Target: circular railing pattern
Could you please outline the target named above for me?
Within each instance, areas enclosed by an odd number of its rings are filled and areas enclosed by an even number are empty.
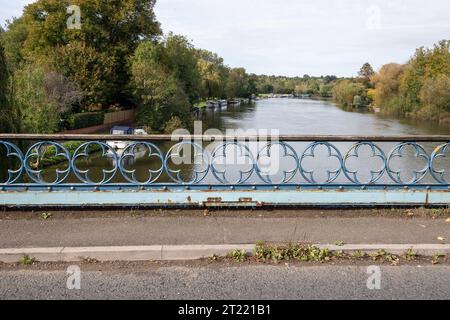
[[[125,148],[119,161],[119,168],[120,172],[125,179],[133,184],[144,185],[153,183],[157,181],[162,174],[164,170],[164,159],[162,153],[157,146],[151,143],[145,142],[135,142],[130,144]],[[140,181],[136,176],[137,169],[128,169],[128,167],[133,167],[133,164],[136,162],[138,155],[142,155],[147,159],[152,160],[154,157],[160,166],[158,164],[158,169],[154,169],[148,168],[148,178],[144,181]]]
[[[83,142],[75,151],[70,152],[67,145],[55,142],[38,142],[27,149],[24,154],[16,144],[5,141],[0,141],[3,163],[11,167],[4,168],[5,176],[0,181],[0,185],[10,185],[18,183],[24,177],[39,185],[55,185],[65,183],[70,175],[77,178],[79,183],[93,185],[107,185],[116,177],[121,177],[126,181],[135,185],[147,185],[158,183],[163,175],[176,184],[193,185],[205,182],[211,184],[239,185],[247,182],[273,185],[292,184],[308,184],[317,185],[339,183],[348,183],[358,185],[392,184],[397,185],[414,185],[426,182],[449,185],[448,174],[450,162],[447,158],[450,142],[438,145],[433,151],[427,152],[423,146],[415,142],[396,143],[386,151],[379,145],[369,141],[363,141],[339,148],[334,143],[321,141],[313,142],[300,150],[295,142],[271,141],[265,142],[253,149],[245,142],[214,142],[215,146],[212,152],[197,143],[189,141],[177,143],[164,153],[159,146],[149,142],[131,142],[121,151],[116,150],[104,142],[96,141]],[[149,164],[145,177],[137,176],[136,162],[139,157],[141,164]],[[95,169],[100,172],[93,177],[92,161],[97,161],[103,159],[100,163],[109,165],[103,168],[97,162]],[[365,167],[369,174],[363,177],[354,164],[356,162]],[[319,148],[326,153],[318,169],[314,165],[318,163]],[[407,166],[401,166],[402,158],[407,158],[412,162]],[[325,174],[325,181],[318,181],[318,174]],[[366,166],[368,162],[377,164],[375,168]]]
[[[212,153],[211,170],[215,178],[222,184],[242,184],[249,180],[255,170],[255,160],[248,146],[240,142],[225,142],[217,147]],[[238,177],[232,181],[230,179],[233,175]],[[236,170],[227,170],[230,166]]]
[[[446,180],[445,174],[447,173],[445,169],[443,168],[440,169],[436,168],[436,163],[439,158],[445,158],[446,154],[449,150],[450,143],[446,143],[437,147],[433,152],[431,156],[430,163],[430,171],[435,180],[443,184],[449,184],[450,181]]]
[[[383,176],[386,170],[386,157],[384,151],[378,146],[372,142],[360,142],[352,146],[345,155],[343,161],[343,171],[346,177],[352,182],[356,184],[362,184],[358,176],[358,170],[351,170],[348,164],[349,160],[353,158],[360,158],[361,149],[365,147],[369,148],[371,154],[371,158],[376,158],[380,159],[382,163],[382,167],[377,170],[370,170],[370,179],[363,184],[373,184],[379,181]]]
[[[74,173],[79,180],[84,183],[89,184],[105,184],[109,182],[113,179],[115,175],[118,170],[119,165],[118,156],[115,150],[111,147],[105,143],[96,141],[84,143],[76,149],[70,163]],[[100,180],[94,181],[91,177],[92,170],[90,168],[86,169],[79,169],[77,162],[81,160],[88,161],[90,157],[94,154],[98,152],[99,149],[102,158],[107,158],[112,159],[112,169],[101,169],[102,174]]]
[[[180,184],[198,184],[205,178],[209,171],[210,167],[211,159],[209,155],[199,144],[191,142],[180,142],[169,149],[164,160],[164,167],[167,174],[170,178],[173,181]],[[190,169],[188,177],[183,176],[183,166],[189,166]],[[173,166],[181,167],[177,169],[173,169]]]
[[[61,163],[70,162],[70,154],[66,148],[60,144],[55,142],[39,142],[30,147],[27,152],[23,161],[23,165],[28,176],[35,182],[39,184],[58,184],[64,181],[69,175],[71,168],[68,163],[64,169],[56,168],[54,171],[55,178],[51,181],[47,181],[43,175],[45,163],[47,161],[55,160]],[[63,160],[58,161],[58,158],[63,158]]]
[[[416,184],[425,178],[429,170],[430,164],[430,157],[422,146],[414,142],[406,142],[398,145],[390,152],[388,156],[386,165],[388,174],[392,180],[398,184]],[[412,178],[408,181],[404,181],[402,178],[402,170],[398,169],[396,170],[392,164],[392,161],[396,158],[403,158],[405,155],[405,150],[409,147],[413,149],[414,156],[418,159],[423,158],[423,167],[418,170],[412,169]]]
[[[15,158],[18,163],[19,168],[15,169],[7,168],[8,175],[7,179],[2,183],[7,184],[11,184],[15,182],[21,177],[24,167],[24,160],[23,162],[24,157],[21,151],[18,147],[11,143],[3,141],[0,141],[0,145],[1,145],[5,148],[6,152],[5,157],[8,159],[14,158],[12,160],[13,162]]]

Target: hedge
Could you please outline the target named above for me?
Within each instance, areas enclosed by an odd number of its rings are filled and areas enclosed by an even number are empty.
[[[74,114],[68,119],[69,125],[72,130],[84,128],[92,126],[100,125],[104,124],[104,114],[101,112],[89,112],[85,113],[82,113]]]

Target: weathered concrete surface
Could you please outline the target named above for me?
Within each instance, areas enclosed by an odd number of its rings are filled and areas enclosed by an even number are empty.
[[[234,244],[230,245],[216,244],[214,245],[164,245],[142,246],[120,246],[98,247],[66,247],[44,248],[12,248],[0,249],[0,262],[7,263],[20,263],[24,256],[29,256],[40,262],[76,262],[83,261],[87,259],[104,262],[117,261],[178,261],[195,260],[208,258],[214,255],[220,257],[226,257],[232,250],[240,250],[245,252],[247,256],[254,255],[255,244]],[[450,245],[442,244],[354,244],[343,245],[322,244],[313,244],[321,248],[326,248],[332,251],[340,251],[351,255],[354,251],[369,253],[376,252],[381,249],[383,249],[392,254],[403,255],[407,250],[411,250],[415,253],[421,256],[450,255]]]
[[[196,212],[192,213],[168,212],[147,215],[141,212],[92,212],[88,214],[81,212],[66,213],[52,212],[52,217],[45,220],[41,217],[41,212],[32,213],[10,212],[6,214],[0,214],[0,248],[43,247],[131,246],[144,245],[218,244],[253,244],[259,241],[288,242],[305,242],[331,244],[337,241],[354,244],[368,244],[372,243],[383,244],[450,244],[450,222],[445,222],[450,215],[445,213],[433,218],[423,216],[411,217],[392,215],[375,214],[371,211],[346,212],[332,211],[292,211],[285,212],[281,211],[265,212],[231,211],[227,214],[211,212]]]
[[[212,267],[198,266],[165,266],[157,268],[144,268],[140,269],[135,266],[118,270],[109,270],[99,266],[97,270],[81,268],[81,290],[68,290],[66,284],[69,276],[65,269],[55,270],[8,270],[0,272],[0,296],[4,299],[196,299],[361,299],[448,299],[450,295],[450,266],[417,266],[381,267],[381,290],[369,290],[367,286],[368,277],[367,266],[300,266],[245,265]]]

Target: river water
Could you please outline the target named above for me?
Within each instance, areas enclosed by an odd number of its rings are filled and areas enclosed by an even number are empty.
[[[205,124],[208,128],[216,128],[221,130],[230,129],[272,129],[279,130],[281,134],[328,135],[427,135],[450,134],[450,125],[438,125],[421,121],[402,120],[384,117],[368,112],[352,112],[346,111],[327,101],[314,100],[281,98],[260,100],[253,104],[236,107],[230,107],[213,111],[208,110],[203,117]]]
[[[173,178],[187,183],[193,181],[206,184],[232,184],[236,183],[267,184],[289,183],[298,184],[323,183],[408,183],[418,181],[429,184],[440,182],[428,172],[428,158],[441,143],[423,143],[418,146],[406,146],[402,149],[397,149],[389,162],[390,174],[384,168],[385,161],[399,143],[377,143],[373,145],[361,145],[358,149],[352,148],[354,143],[334,143],[327,145],[321,144],[311,147],[309,142],[291,142],[285,145],[261,143],[249,143],[241,145],[214,143],[205,147],[211,152],[207,155],[214,164],[207,172],[205,165],[191,147],[175,150],[182,154],[191,152],[190,163],[174,164],[172,159],[167,162],[171,170],[172,178],[162,169],[163,161],[155,154],[155,150],[149,150],[142,146],[136,150],[136,157],[128,157],[122,164],[131,180],[135,179],[139,182],[173,182]],[[263,99],[253,103],[212,110],[205,110],[201,115],[203,130],[212,129],[220,130],[224,134],[231,129],[241,129],[250,134],[270,132],[274,130],[280,134],[321,135],[427,135],[450,134],[450,126],[440,126],[433,123],[389,118],[362,111],[354,112],[346,111],[327,101],[296,99]],[[77,161],[77,167],[81,170],[89,170],[90,179],[96,183],[103,179],[105,170],[114,169],[115,162],[110,156],[97,153]],[[46,168],[43,175],[46,181],[50,182],[54,180],[56,168],[63,171],[69,166],[65,162],[53,167]],[[438,157],[434,163],[434,170],[450,172],[450,157]],[[174,143],[157,144],[163,158]],[[128,181],[118,172],[110,182],[124,183]],[[66,182],[81,182],[72,172]],[[437,175],[439,179],[450,177]],[[341,170],[343,162],[346,170]]]

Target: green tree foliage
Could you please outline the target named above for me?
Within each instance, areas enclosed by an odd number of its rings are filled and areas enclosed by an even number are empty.
[[[450,40],[442,40],[431,49],[420,48],[416,50],[416,53],[408,63],[404,74],[401,78],[401,90],[404,95],[404,98],[408,107],[408,112],[413,112],[421,108],[420,94],[422,87],[427,80],[427,79],[434,78],[441,74],[450,75],[450,54],[449,50],[450,46]]]
[[[250,79],[244,68],[235,68],[230,70],[227,81],[225,91],[227,98],[242,97],[249,97],[251,94],[249,90],[250,86]]]
[[[346,107],[354,105],[355,100],[361,105],[366,98],[366,90],[365,86],[359,83],[353,82],[349,80],[342,80],[337,82],[337,83],[333,88],[332,93],[333,91],[333,100],[337,103]]]
[[[190,121],[190,104],[187,96],[175,75],[167,66],[161,64],[161,56],[162,48],[161,44],[156,43],[149,41],[145,41],[137,49],[131,61],[132,83],[135,90],[134,94],[139,103],[139,115],[138,117],[140,124],[146,126],[151,131],[163,131],[169,123],[172,127],[175,120],[169,121],[175,117],[183,120],[184,126],[188,126]]]
[[[8,132],[11,130],[10,123],[11,121],[10,116],[10,111],[8,98],[8,94],[9,74],[6,63],[6,60],[3,48],[0,43],[0,132]]]
[[[445,107],[450,104],[447,93],[449,88],[447,80],[450,76],[450,40],[442,40],[431,49],[421,48],[417,49],[414,55],[406,65],[402,65],[390,64],[383,66],[380,70],[373,78],[375,85],[375,104],[380,107],[383,112],[403,116],[407,116],[444,122],[450,122],[449,109]]]
[[[133,53],[140,41],[147,39],[153,39],[161,33],[159,24],[156,20],[153,9],[156,0],[121,0],[109,1],[87,0],[39,0],[25,7],[23,18],[28,33],[22,49],[25,58],[32,61],[43,56],[51,61],[56,60],[57,71],[61,72],[78,83],[86,93],[90,103],[98,103],[106,106],[116,102],[122,102],[127,100],[127,93],[126,86],[129,81],[129,71],[127,65],[127,60]],[[78,5],[81,10],[81,29],[67,29],[67,9],[68,5]],[[74,64],[83,58],[90,59],[76,68]],[[94,94],[99,88],[99,94]]]
[[[22,48],[28,34],[27,28],[24,22],[23,18],[15,18],[7,22],[7,32],[3,32],[0,37],[1,42],[5,50],[5,55],[8,67],[11,73],[19,68],[23,62]]]
[[[36,65],[27,65],[16,72],[14,78],[14,87],[16,88],[14,92],[14,102],[20,111],[21,117],[21,130],[25,133],[53,133],[58,130],[59,122],[59,116],[56,104],[48,98],[45,86],[45,77],[46,71],[42,66]]]
[[[376,106],[384,107],[389,106],[392,108],[396,105],[399,107],[398,103],[398,99],[395,97],[399,94],[400,86],[400,78],[404,72],[406,66],[394,63],[383,65],[379,72],[372,77],[372,81],[375,85],[375,91],[373,99]],[[397,109],[399,113],[402,111]]]
[[[198,59],[197,66],[200,78],[200,92],[202,97],[207,98],[225,98],[225,90],[224,90],[228,76],[229,70],[224,64],[224,60],[216,54],[205,50],[197,50]]]
[[[117,66],[116,57],[98,51],[82,42],[75,42],[68,46],[57,47],[54,52],[52,58],[52,65],[56,70],[77,83],[84,93],[86,110],[91,111],[99,110],[103,107],[115,102],[118,86],[115,67]]]
[[[331,89],[337,80],[337,76],[313,77],[306,75],[303,77],[296,77],[268,76],[263,75],[259,76],[255,76],[254,79],[256,91],[261,94],[267,94],[271,93],[278,94],[295,94],[297,95],[306,94],[314,96],[329,97],[331,93]]]
[[[426,80],[423,85],[421,91],[420,96],[421,102],[423,107],[419,110],[419,116],[422,118],[426,118],[439,121],[448,121],[450,117],[450,76],[445,74],[440,74],[435,78],[431,78]]]
[[[190,101],[193,102],[198,99],[200,91],[200,75],[197,67],[198,59],[196,50],[194,47],[184,36],[170,34],[164,42],[166,58],[167,58],[167,65],[172,73],[179,81],[184,91],[188,96]]]

